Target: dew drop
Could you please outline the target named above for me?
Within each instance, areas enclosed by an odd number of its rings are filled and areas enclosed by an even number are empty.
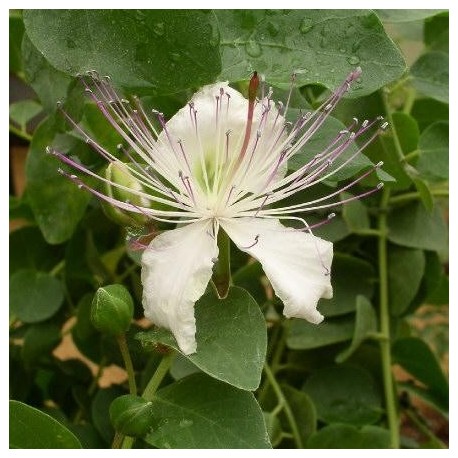
[[[267,29],[270,35],[273,37],[277,36],[280,30],[280,29],[279,25],[269,21],[267,25]]]
[[[356,65],[360,63],[360,58],[358,56],[354,55],[353,55],[349,57],[348,56],[347,61],[352,65]]]
[[[343,55],[346,51],[346,49],[344,48],[340,48],[339,50]]]
[[[246,53],[252,57],[258,57],[262,54],[262,50],[260,45],[255,41],[251,40],[246,43],[245,48]]]
[[[311,18],[305,17],[304,17],[301,22],[299,29],[302,34],[305,34],[309,32],[313,27],[313,21]]]
[[[160,22],[153,25],[153,32],[158,36],[163,36],[165,32],[165,28],[164,23]]]
[[[170,59],[175,62],[179,62],[179,61],[181,57],[180,53],[176,52],[172,52],[170,55]]]
[[[72,39],[69,36],[66,40],[66,42],[67,48],[72,49],[76,48],[77,46],[76,42]]]

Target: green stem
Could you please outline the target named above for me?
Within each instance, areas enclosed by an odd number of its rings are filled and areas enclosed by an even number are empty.
[[[381,352],[383,378],[385,398],[385,405],[390,435],[391,448],[399,448],[400,444],[396,400],[392,372],[391,348],[390,335],[390,319],[389,308],[388,285],[387,256],[387,211],[390,194],[390,190],[385,188],[382,193],[379,217],[378,218],[378,229],[380,233],[378,244],[379,279],[380,297],[380,333],[384,338],[379,341]]]
[[[421,198],[420,193],[418,192],[409,192],[411,193],[406,193],[394,196],[389,199],[389,204],[396,204],[409,202],[413,200],[417,200]],[[449,190],[445,189],[438,189],[436,190],[431,190],[431,195],[435,197],[449,197]]]
[[[155,372],[148,383],[142,395],[143,398],[148,401],[152,401],[157,390],[169,370],[175,353],[171,351],[171,353],[163,357]],[[135,439],[128,436],[122,437],[122,442],[120,448],[125,449],[131,449]]]
[[[421,152],[419,149],[415,149],[417,150],[412,151],[409,153],[405,155],[403,160],[404,162],[408,162],[415,158],[419,156]]]
[[[213,281],[219,297],[222,299],[226,298],[228,293],[229,287],[231,283],[230,258],[230,240],[227,234],[223,230],[219,230],[217,240],[219,251],[218,259],[213,276]]]
[[[154,374],[148,383],[142,395],[143,398],[149,401],[153,400],[155,394],[160,384],[168,372],[170,368],[174,356],[174,352],[171,353],[163,357]]]
[[[60,262],[55,265],[49,273],[50,275],[55,276],[57,275],[64,269],[65,265],[65,260],[61,260]]]
[[[296,444],[297,448],[303,448],[304,445],[300,436],[297,424],[294,417],[290,406],[283,393],[281,388],[267,362],[264,366],[264,370],[269,381],[277,397],[279,402],[282,406],[285,413],[285,415],[290,426],[293,437]]]
[[[135,395],[137,394],[137,390],[135,377],[135,373],[132,362],[125,334],[122,334],[116,337],[119,347],[124,363],[126,371],[127,371],[129,388],[130,394]]]
[[[372,229],[368,228],[369,229],[361,229],[355,232],[356,235],[361,236],[367,236],[378,237],[380,236],[380,232],[376,229]]]
[[[112,444],[111,448],[114,449],[120,449],[124,439],[124,435],[118,432],[115,432],[115,435]]]

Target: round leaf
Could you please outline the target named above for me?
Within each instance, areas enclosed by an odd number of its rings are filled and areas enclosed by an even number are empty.
[[[71,432],[55,419],[39,410],[18,401],[9,400],[9,438],[10,448],[27,449],[63,449],[82,448],[80,443],[76,437]]]
[[[370,373],[360,368],[347,366],[334,366],[316,371],[308,378],[304,386],[304,391],[312,398],[317,410],[318,418],[327,423],[349,423],[357,426],[374,423],[381,417],[381,394],[377,389]]]
[[[270,83],[288,83],[292,72],[299,69],[297,77],[299,84],[319,83],[329,88],[334,88],[342,83],[349,72],[359,66],[363,67],[363,76],[349,95],[357,97],[371,93],[402,75],[405,70],[405,63],[397,48],[386,34],[376,14],[368,10],[251,10],[214,10],[219,23],[221,37],[222,79],[243,80],[254,70],[265,74]]]
[[[211,82],[220,71],[220,59],[218,49],[218,36],[212,15],[204,11],[190,10],[25,10],[24,21],[27,33],[33,43],[51,64],[59,70],[71,74],[94,69],[104,75],[109,75],[121,86],[139,89],[146,89],[150,92],[164,91],[172,93]]]
[[[413,79],[413,83],[418,91],[425,95],[441,102],[448,103],[449,97],[449,62],[448,55],[442,52],[436,51],[432,51],[423,55],[412,65],[411,72]]]
[[[61,282],[50,275],[46,273],[29,270],[20,270],[13,275],[10,279],[10,312],[21,321],[28,323],[34,323],[46,320],[55,314],[63,304],[64,296]]]
[[[155,394],[151,407],[153,416],[152,431],[145,438],[146,442],[156,447],[163,448],[229,448],[270,448],[269,438],[262,412],[252,393],[240,390],[202,374],[195,374],[172,384],[160,390]]]
[[[205,295],[196,303],[195,310],[197,331],[196,335],[197,345],[197,352],[190,355],[185,355],[194,365],[213,377],[245,390],[255,390],[259,385],[266,352],[267,338],[265,321],[259,307],[251,296],[245,290],[232,286],[226,299],[220,301],[212,291]],[[163,329],[158,329],[138,335],[144,345],[159,343],[170,346],[179,351],[178,345],[170,332]]]

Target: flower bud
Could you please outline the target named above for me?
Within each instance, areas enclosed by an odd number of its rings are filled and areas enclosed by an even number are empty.
[[[111,182],[105,182],[105,191],[107,196],[123,202],[129,202],[136,206],[143,207],[149,207],[149,201],[136,194],[115,186],[114,184],[118,184],[134,191],[142,192],[143,188],[139,181],[129,172],[128,165],[120,161],[110,162],[105,171],[105,178]],[[148,220],[147,216],[141,213],[125,212],[118,208],[105,202],[102,202],[105,213],[113,220],[119,224],[130,225],[136,224],[140,226],[144,225]]]
[[[127,289],[121,285],[114,284],[102,287],[97,290],[92,301],[91,314],[91,320],[95,328],[103,333],[113,335],[119,335],[127,331],[133,318],[134,308],[133,300]]]
[[[127,394],[114,399],[109,408],[109,413],[111,421],[116,431],[128,436],[137,437],[142,437],[151,429],[153,416],[152,403],[138,396]]]

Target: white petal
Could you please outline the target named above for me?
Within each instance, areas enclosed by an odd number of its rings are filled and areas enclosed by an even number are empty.
[[[329,275],[333,253],[333,244],[310,234],[283,226],[277,219],[243,218],[236,219],[226,219],[219,221],[222,227],[239,248],[259,260],[277,295],[284,303],[284,316],[303,318],[316,324],[322,321],[323,317],[316,309],[317,303],[320,298],[331,298],[333,293]]]
[[[195,338],[196,328],[194,314],[194,304],[204,293],[212,274],[213,262],[218,255],[218,249],[214,236],[209,234],[213,227],[211,221],[202,221],[162,233],[154,239],[142,255],[142,263],[143,304],[146,317],[153,321],[156,325],[169,329],[174,335],[182,352],[186,354],[194,353],[197,349]]]

